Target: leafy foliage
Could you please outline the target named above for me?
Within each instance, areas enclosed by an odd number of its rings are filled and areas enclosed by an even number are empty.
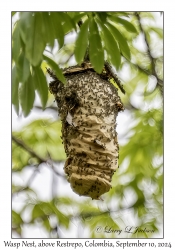
[[[74,232],[74,237],[111,238],[122,237],[152,238],[154,234],[146,233],[128,234],[123,232],[119,236],[116,232],[106,233],[104,230],[107,225],[116,230],[123,229],[128,225],[133,223],[139,227],[151,229],[158,233],[162,225],[163,159],[163,113],[162,109],[163,71],[163,54],[161,47],[163,36],[162,28],[151,25],[143,25],[138,18],[154,22],[154,15],[150,12],[137,13],[133,12],[22,12],[12,14],[17,20],[13,28],[12,41],[12,103],[18,115],[21,115],[21,107],[24,116],[35,113],[36,107],[36,95],[40,99],[42,112],[39,117],[18,131],[12,131],[12,194],[18,201],[22,201],[21,192],[26,201],[18,209],[13,204],[12,218],[13,230],[15,237],[25,237],[23,230],[23,225],[41,226],[45,233],[45,237],[64,237],[64,232],[71,237]],[[61,139],[61,124],[57,117],[57,112],[48,91],[45,67],[52,67],[59,80],[67,84],[60,68],[70,66],[73,56],[80,65],[89,46],[90,60],[96,71],[101,72],[105,60],[109,61],[118,73],[125,85],[126,95],[121,97],[125,107],[125,113],[128,118],[124,134],[119,135],[120,151],[119,168],[113,177],[113,188],[103,197],[104,201],[92,201],[88,198],[80,198],[74,194],[65,180],[65,176],[60,165],[66,158]],[[52,191],[48,200],[41,198],[42,189],[39,177],[34,176],[42,176],[42,172],[46,165],[54,177],[50,184]],[[142,32],[142,42],[146,48],[143,52],[135,42]],[[70,34],[75,34],[75,40],[71,45],[66,39]],[[55,119],[43,118],[43,113],[48,115],[47,111],[54,114]],[[32,174],[27,180],[22,176],[30,169]],[[80,26],[77,24],[80,20],[84,23]],[[60,57],[65,57],[65,62],[61,61]],[[96,230],[100,226],[103,231]],[[139,97],[139,103],[134,102]],[[18,181],[14,178],[18,176]]]
[[[121,18],[122,13],[119,13],[119,16],[115,16],[115,14],[102,12],[96,13],[82,13],[48,12],[20,12],[20,19],[15,24],[12,36],[12,45],[13,67],[16,66],[17,72],[16,79],[24,85],[14,85],[15,90],[13,91],[17,92],[20,86],[24,88],[25,84],[30,76],[30,82],[36,82],[37,72],[32,69],[41,67],[42,61],[45,60],[49,66],[50,65],[55,72],[58,78],[61,81],[65,83],[65,79],[62,72],[52,58],[48,57],[45,52],[47,46],[53,49],[55,41],[57,41],[60,49],[64,47],[64,39],[65,35],[73,30],[77,32],[77,22],[83,17],[84,23],[80,29],[80,31],[75,44],[75,57],[79,65],[83,60],[86,50],[89,44],[90,60],[95,70],[99,73],[101,73],[104,65],[104,51],[107,55],[106,59],[118,69],[119,69],[121,62],[121,51],[130,60],[130,54],[127,42],[123,37],[121,33],[116,29],[115,24],[120,23],[129,32],[137,33],[136,29],[133,24],[124,19]],[[41,99],[42,107],[44,108],[47,101],[46,86],[43,73],[40,72],[40,76],[42,77],[43,89],[36,84],[34,89],[30,89],[31,93],[35,89],[38,91]],[[25,105],[27,92],[20,95],[20,103],[25,117],[29,114],[33,104],[33,97],[29,108]],[[16,108],[20,105],[16,100],[15,104]]]

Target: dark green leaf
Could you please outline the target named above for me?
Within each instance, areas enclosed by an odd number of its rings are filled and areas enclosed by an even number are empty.
[[[43,25],[41,13],[39,12],[31,13],[33,12],[22,12],[21,16],[20,25],[20,30],[22,38],[25,44],[25,52],[26,56],[29,61],[33,66],[37,66],[41,61],[42,60],[42,56],[46,43],[44,37],[44,27]]]
[[[75,56],[76,60],[79,64],[83,61],[84,57],[88,44],[88,34],[89,20],[86,20],[81,27],[80,31],[78,35],[78,37],[75,44]]]
[[[36,68],[32,68],[34,69],[33,82],[36,90],[37,90],[40,97],[43,109],[45,108],[47,102],[48,96],[48,88],[45,76],[44,76],[43,72],[40,67],[34,67]]]
[[[123,25],[128,32],[137,33],[137,31],[133,24],[130,22],[126,20],[116,16],[108,16],[109,19],[114,22],[118,24],[119,23]]]
[[[104,23],[106,22],[107,14],[106,12],[97,12],[97,14],[101,21]]]
[[[23,112],[24,116],[26,117],[30,112],[33,107],[34,100],[35,98],[35,94],[34,87],[31,75],[30,75],[27,81],[21,84],[19,91],[19,96],[20,102]]]
[[[15,25],[15,26],[12,37],[12,56],[15,62],[16,61],[17,61],[18,58],[20,53],[21,45],[20,30],[20,26],[18,21]]]
[[[45,55],[43,55],[44,61],[45,59],[50,66],[53,71],[54,69],[54,72],[58,78],[61,82],[66,83],[66,80],[61,70],[55,62],[50,58]]]
[[[97,25],[94,19],[92,18],[90,23],[89,38],[89,52],[90,60],[95,70],[99,73],[101,73],[102,70],[104,65],[104,53],[101,42],[101,37],[100,37]]]
[[[105,49],[107,50],[108,56],[112,64],[118,69],[119,69],[121,61],[121,57],[117,42],[116,41],[111,33],[105,25],[101,22],[100,21],[100,25],[102,29],[104,43],[105,45]]]
[[[17,76],[16,70],[16,66],[14,66],[12,70],[12,102],[14,106],[17,113],[18,115],[19,109],[19,103],[18,92],[19,82]]]
[[[25,56],[26,55],[22,52],[19,57],[17,62],[16,65],[17,74],[19,82],[23,82],[22,83],[26,81],[28,78],[30,74],[30,66],[29,62]]]
[[[109,23],[107,25],[109,28],[114,37],[118,42],[121,50],[125,57],[130,60],[131,55],[130,54],[130,50],[129,48],[126,40],[123,36],[118,30],[118,29]]]

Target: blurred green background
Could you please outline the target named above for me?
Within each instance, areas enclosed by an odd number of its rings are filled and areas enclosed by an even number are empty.
[[[30,12],[12,12],[12,148],[12,238],[101,238],[163,238],[163,14],[158,12]],[[119,114],[117,120],[117,129],[120,148],[119,168],[113,177],[112,183],[113,188],[101,198],[105,201],[94,201],[89,198],[78,196],[72,191],[64,173],[63,168],[66,157],[61,139],[61,125],[53,97],[48,91],[49,77],[46,73],[46,67],[51,67],[55,72],[58,78],[64,82],[65,80],[60,69],[66,67],[81,63],[88,45],[90,46],[90,60],[97,72],[102,69],[104,60],[108,60],[116,71],[126,91],[125,96],[118,90],[125,107],[125,111]],[[127,227],[132,227],[132,233],[124,232]],[[77,24],[81,19],[84,23],[81,27]],[[136,227],[140,228],[144,232],[136,232]],[[121,234],[116,230],[122,230]]]

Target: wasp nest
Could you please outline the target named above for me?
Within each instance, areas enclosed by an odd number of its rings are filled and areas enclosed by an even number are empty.
[[[119,111],[124,109],[117,91],[117,90],[108,80],[104,79],[104,75],[97,74],[94,70],[90,69],[82,71],[75,70],[70,73],[70,67],[69,70],[65,70],[65,76],[68,83],[64,86],[48,68],[47,72],[54,78],[54,81],[50,83],[50,91],[55,97],[57,104],[60,117],[62,121],[62,137],[66,153],[68,158],[65,163],[64,170],[68,177],[72,190],[81,196],[88,196],[94,199],[98,199],[103,194],[109,191],[111,187],[111,182],[112,176],[118,167],[119,149],[116,130],[116,118]]]

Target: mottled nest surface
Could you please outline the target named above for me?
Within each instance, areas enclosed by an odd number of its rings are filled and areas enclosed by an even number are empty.
[[[50,91],[54,95],[57,102],[58,110],[62,123],[62,137],[67,157],[64,168],[71,186],[74,192],[80,195],[91,197],[93,199],[98,199],[103,194],[109,191],[111,184],[112,176],[118,167],[119,149],[116,130],[116,118],[119,111],[123,110],[123,105],[118,94],[117,90],[109,81],[105,74],[98,74],[92,69],[82,70],[75,70],[80,66],[76,66],[74,71],[70,74],[71,68],[63,71],[67,81],[67,84],[63,85],[49,69],[48,71],[54,79],[54,81],[50,83]]]

